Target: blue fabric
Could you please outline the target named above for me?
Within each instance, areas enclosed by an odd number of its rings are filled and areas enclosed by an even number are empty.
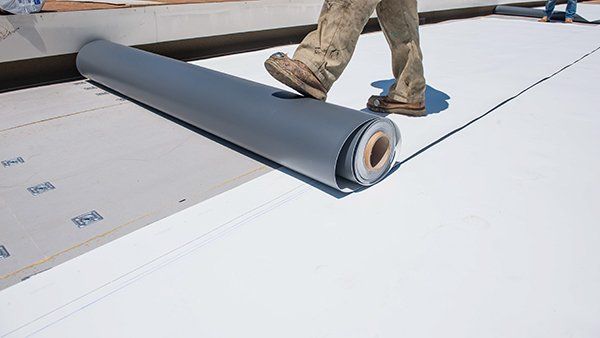
[[[577,0],[567,0],[567,5],[565,14],[565,18],[571,18],[571,19],[575,16],[577,3]],[[556,4],[556,0],[547,0],[546,5],[545,11],[545,15],[549,18],[551,18],[553,12]]]

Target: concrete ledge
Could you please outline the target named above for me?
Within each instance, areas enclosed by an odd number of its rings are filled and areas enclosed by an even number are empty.
[[[44,13],[22,16],[0,16],[0,92],[36,85],[79,78],[74,65],[75,54],[85,43],[100,38],[127,45],[137,46],[143,49],[183,60],[197,59],[270,47],[285,44],[296,43],[308,32],[314,28],[323,0],[284,1],[280,0],[156,6],[75,12]],[[450,0],[431,0],[419,2],[421,23],[430,23],[445,20],[492,14],[494,6],[508,1],[488,0],[472,0],[468,1]],[[380,29],[374,16],[365,30]],[[530,5],[539,5],[544,2],[535,0],[522,3]]]

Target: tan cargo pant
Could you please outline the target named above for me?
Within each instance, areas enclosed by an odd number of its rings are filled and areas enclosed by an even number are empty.
[[[325,0],[318,22],[317,29],[306,36],[296,51],[293,58],[306,64],[319,79],[328,91],[340,76],[350,60],[355,48],[359,35],[376,7],[379,21],[392,52],[392,68],[396,83],[390,87],[388,96],[396,101],[412,103],[424,102],[425,82],[423,71],[422,56],[419,44],[417,4],[416,0]]]

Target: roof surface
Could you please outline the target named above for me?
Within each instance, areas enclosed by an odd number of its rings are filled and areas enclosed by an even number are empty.
[[[597,197],[600,193],[600,137],[600,98],[594,85],[600,80],[600,27],[591,25],[541,24],[529,19],[487,17],[422,26],[421,35],[426,70],[428,116],[421,119],[390,115],[404,134],[397,167],[383,182],[355,194],[343,195],[283,168],[275,169],[1,291],[0,296],[0,335],[87,336],[169,335],[178,334],[212,337],[248,336],[277,337],[358,337],[437,336],[466,337],[497,336],[523,337],[596,336],[600,333],[600,260]],[[382,33],[362,35],[351,63],[328,97],[331,102],[362,110],[369,95],[382,93],[392,83],[389,51]],[[294,45],[279,48],[204,60],[196,64],[279,87],[262,68],[262,61],[276,50],[293,51]],[[49,86],[28,91],[33,97],[51,93],[55,87]],[[105,219],[89,227],[103,227],[111,217],[109,209]],[[206,138],[199,133],[189,138]],[[18,132],[33,133],[25,127]]]

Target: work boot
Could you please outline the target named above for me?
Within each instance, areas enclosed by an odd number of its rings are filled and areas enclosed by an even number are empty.
[[[549,20],[550,19],[546,16],[544,16],[537,21],[539,22],[548,22]]]
[[[573,18],[566,18],[565,21],[565,23],[570,23],[568,24],[573,23]]]
[[[396,101],[392,99],[387,96],[380,96],[374,95],[369,98],[367,103],[367,107],[372,111],[376,112],[387,113],[399,114],[416,117],[422,116],[426,116],[426,111],[424,102],[414,103],[408,103]]]
[[[264,63],[266,69],[275,79],[289,87],[290,87],[302,94],[319,100],[325,100],[327,96],[327,91],[310,69],[303,63],[297,60],[291,59],[284,53],[279,52],[270,56]]]

